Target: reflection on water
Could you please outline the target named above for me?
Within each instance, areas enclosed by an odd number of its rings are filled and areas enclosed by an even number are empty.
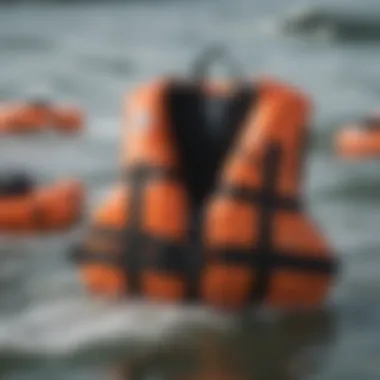
[[[265,322],[251,319],[239,322],[232,331],[223,333],[216,331],[201,329],[189,329],[178,334],[173,334],[168,341],[163,341],[148,350],[143,350],[130,356],[117,366],[111,375],[112,380],[148,380],[152,379],[173,380],[243,380],[247,379],[272,380],[297,380],[318,372],[319,367],[324,364],[333,345],[335,336],[335,316],[330,312],[326,311],[307,315],[288,315],[275,321]]]

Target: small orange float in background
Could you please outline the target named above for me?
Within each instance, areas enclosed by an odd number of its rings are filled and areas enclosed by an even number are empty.
[[[84,192],[82,184],[73,180],[64,180],[45,186],[36,186],[29,176],[22,173],[16,173],[4,174],[0,173],[0,233],[36,233],[61,230],[69,227],[76,223],[81,218],[84,200]]]
[[[39,132],[48,129],[54,129],[64,133],[73,133],[78,132],[83,129],[84,121],[84,116],[81,110],[73,106],[62,106],[43,101],[32,101],[18,104],[0,104],[0,133],[26,133]]]
[[[335,143],[335,150],[340,157],[349,158],[363,158],[380,156],[380,115],[378,114],[361,121],[343,126],[343,129],[338,132],[335,138],[334,145]]]

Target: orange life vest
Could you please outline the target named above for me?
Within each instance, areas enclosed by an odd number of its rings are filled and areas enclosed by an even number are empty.
[[[264,80],[241,87],[230,84],[209,83],[202,85],[178,81],[163,81],[143,86],[133,93],[128,102],[121,148],[121,164],[123,169],[120,183],[94,216],[93,225],[82,249],[76,255],[84,283],[92,292],[108,295],[139,295],[148,299],[165,301],[196,300],[215,306],[234,309],[253,305],[264,304],[276,307],[316,307],[322,303],[331,284],[336,267],[335,258],[314,225],[305,214],[301,201],[301,173],[309,112],[309,104],[304,95],[288,85],[271,80]],[[213,115],[207,110],[215,100]],[[210,127],[214,124],[219,128],[214,134]]]
[[[356,123],[355,122],[344,126],[342,128],[336,135],[334,139],[335,151],[339,157],[353,159],[359,159],[377,157],[380,155],[380,115],[375,115],[364,119]]]
[[[79,221],[82,215],[84,200],[84,191],[82,183],[72,180],[63,180],[50,185],[40,186],[36,186],[29,177],[22,173],[0,173],[0,234],[5,233],[15,234],[36,233],[43,233],[62,230],[70,227]]]
[[[84,120],[84,114],[77,108],[69,106],[59,106],[42,103],[26,103],[24,104],[8,104],[0,105],[0,134],[21,133],[39,132],[49,128],[53,128],[61,132],[70,133],[77,132],[83,128]]]

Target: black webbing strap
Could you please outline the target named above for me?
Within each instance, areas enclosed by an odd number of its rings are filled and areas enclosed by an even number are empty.
[[[258,236],[258,241],[253,249],[237,249],[233,247],[215,250],[211,256],[214,261],[251,267],[256,272],[256,278],[250,291],[250,300],[256,303],[261,302],[267,293],[272,271],[278,268],[322,274],[334,274],[337,270],[337,261],[330,258],[309,257],[308,253],[302,256],[302,252],[295,253],[274,247],[273,228],[273,220],[276,212],[283,210],[294,212],[300,211],[302,207],[296,198],[284,197],[276,194],[276,181],[279,175],[281,152],[279,145],[271,144],[264,155],[261,168],[263,181],[262,189],[254,190],[225,185],[219,190],[218,194],[231,197],[244,202],[248,202],[259,209]]]
[[[212,254],[212,260],[233,265],[250,266],[260,269],[264,261],[271,268],[279,268],[288,269],[296,271],[308,272],[328,275],[336,273],[337,269],[337,262],[329,258],[313,257],[315,258],[308,257],[300,252],[297,256],[293,253],[287,250],[282,251],[278,249],[270,255],[261,255],[262,252],[257,249],[252,250],[248,249],[227,249],[218,250]]]
[[[77,247],[73,248],[70,254],[70,259],[77,263],[100,263],[107,266],[113,266],[117,268],[123,267],[125,263],[125,259],[122,254],[121,247],[117,243],[122,241],[126,231],[97,228],[91,231],[103,243],[109,243],[109,248],[106,244],[96,245],[92,245],[90,249],[83,247]],[[183,273],[185,269],[182,257],[182,247],[178,244],[174,244],[168,243],[161,238],[159,238],[141,233],[141,252],[139,252],[140,260],[139,264],[143,264],[144,269],[154,269],[162,272],[179,273]],[[120,249],[111,249],[110,245],[116,246]]]
[[[105,226],[93,225],[88,232],[88,240],[85,242],[71,247],[68,254],[69,260],[80,265],[88,263],[100,263],[111,266],[115,265],[120,266],[121,262],[121,246],[123,235],[123,231]],[[88,245],[91,240],[97,242],[94,244]]]
[[[143,201],[146,185],[151,181],[167,179],[174,180],[179,179],[179,174],[176,169],[159,166],[153,166],[146,164],[142,164],[129,168],[126,172],[126,183],[130,186],[131,196],[127,205],[128,225],[124,232],[124,240],[122,256],[123,258],[123,265],[125,269],[128,289],[128,294],[139,294],[141,286],[140,281],[142,266],[146,264],[143,262],[144,252],[147,248],[147,237],[142,233],[141,224]],[[166,250],[162,248],[154,247],[150,245],[149,251],[151,256],[159,255],[159,253]],[[174,251],[173,249],[169,249],[168,252]]]
[[[245,82],[244,78],[245,76],[242,69],[241,65],[235,59],[228,51],[224,46],[218,44],[214,45],[208,46],[202,50],[196,59],[192,66],[191,80],[201,84],[208,80],[210,76],[210,69],[213,63],[220,61],[225,64],[230,76],[235,82],[241,83]]]
[[[288,197],[279,195],[273,198],[270,193],[261,191],[256,189],[252,189],[244,187],[241,187],[230,184],[225,183],[220,186],[220,188],[214,193],[218,196],[222,196],[230,198],[243,202],[259,204],[262,207],[268,208],[285,210],[292,211],[299,211],[302,207],[300,201],[295,197]]]
[[[185,256],[186,260],[185,264],[188,283],[186,297],[187,301],[197,301],[199,298],[199,287],[201,280],[202,269],[204,265],[205,260],[203,256],[202,231],[203,221],[201,208],[197,208],[192,210],[189,233],[189,244],[185,248],[186,251]]]
[[[275,205],[276,193],[276,181],[278,176],[281,151],[279,145],[270,144],[263,158],[262,173],[263,182],[261,190],[261,197],[266,199],[266,205],[258,204],[259,208],[258,238],[257,247],[257,253],[261,258],[257,270],[256,281],[254,281],[250,294],[250,298],[255,302],[260,302],[265,296],[268,287],[272,268],[270,264],[274,253],[273,238],[272,234],[273,228],[273,221],[276,210],[273,206]]]
[[[76,246],[78,247],[73,247],[70,251],[69,255],[69,259],[74,262],[80,265],[83,264],[94,263],[101,264],[107,266],[118,267],[122,264],[120,255],[111,254],[108,250],[101,249],[97,249],[96,246],[89,249],[82,246]]]
[[[170,243],[161,238],[157,238],[152,236],[146,236],[142,235],[142,256],[141,254],[144,269],[153,269],[162,273],[183,274],[185,270],[183,258],[183,248],[181,244]]]

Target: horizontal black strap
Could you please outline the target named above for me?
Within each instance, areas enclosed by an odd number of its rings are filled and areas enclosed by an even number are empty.
[[[70,261],[79,263],[91,261],[102,262],[111,265],[119,265],[120,260],[115,253],[116,250],[107,249],[107,252],[104,252],[104,245],[115,246],[119,245],[120,251],[122,248],[123,240],[123,230],[106,226],[96,225],[91,226],[85,242],[80,244],[75,245],[70,249],[68,254]],[[86,244],[91,243],[92,240],[95,244],[91,244],[91,248],[87,247]]]
[[[95,247],[91,247],[91,250],[83,246],[79,245],[71,248],[68,255],[69,260],[75,263],[80,264],[93,263],[102,264],[108,266],[119,267],[122,261],[120,254],[112,253],[103,249],[96,249]]]
[[[301,271],[325,274],[336,274],[338,267],[338,263],[336,259],[326,258],[310,257],[305,251],[305,255],[295,255],[290,252],[277,250],[270,253],[270,255],[263,255],[262,252],[246,249],[225,249],[212,252],[212,260],[232,265],[250,266],[259,267],[268,267],[272,269],[287,269],[297,271]]]
[[[140,164],[125,168],[125,178],[127,181],[138,182],[149,180],[177,180],[181,179],[180,171],[176,168],[172,167],[166,167],[159,165]]]
[[[227,251],[220,251],[214,256],[213,260],[230,265],[251,266],[265,266],[269,267],[273,270],[280,269],[287,269],[293,271],[309,272],[319,274],[332,275],[336,273],[338,268],[338,260],[330,259],[300,257],[277,253],[270,256],[260,255],[246,251]],[[154,270],[171,273],[180,274],[186,273],[183,247],[172,245],[161,244],[160,246],[156,246],[154,251],[150,251],[145,249],[139,253],[141,256],[141,269]],[[77,264],[92,263],[96,263],[114,267],[123,267],[123,258],[119,255],[102,250],[98,251],[94,249],[88,250],[82,247],[77,247],[70,251],[69,259]]]
[[[151,269],[163,272],[169,272],[179,274],[186,272],[184,253],[184,245],[168,243],[161,241],[158,239],[150,238],[142,241],[142,251],[143,257],[141,261],[142,263],[142,269]]]
[[[231,185],[233,184],[222,184],[220,188],[216,191],[216,195],[221,196],[228,197],[245,202],[252,203],[257,203],[264,207],[276,209],[288,210],[293,211],[297,211],[301,210],[301,203],[298,198],[294,197],[281,196],[281,195],[274,196],[258,189],[251,189],[246,187]]]
[[[93,225],[90,229],[88,236],[89,240],[94,238],[101,241],[114,242],[121,242],[125,232],[124,233],[125,226],[120,226],[120,228],[114,228],[107,226],[97,225]]]
[[[184,249],[183,245],[166,242],[162,238],[150,237],[142,235],[135,237],[142,240],[139,252],[127,252],[126,255],[134,254],[139,255],[138,261],[140,269],[153,269],[162,272],[184,273],[185,269]],[[77,263],[99,263],[110,266],[124,267],[126,260],[121,251],[117,252],[102,248],[100,245],[98,249],[96,245],[90,248],[82,246],[74,247],[70,253],[70,259]],[[112,233],[117,233],[117,231],[109,231]],[[119,249],[122,249],[121,244]]]

